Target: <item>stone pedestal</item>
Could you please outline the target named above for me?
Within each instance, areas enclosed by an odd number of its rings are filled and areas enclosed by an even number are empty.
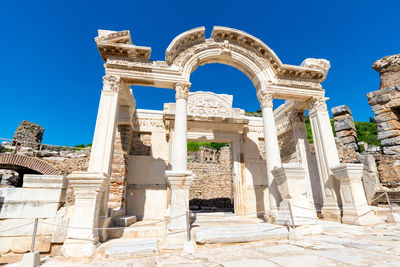
[[[340,192],[342,201],[343,209],[343,213],[342,222],[347,224],[362,225],[371,225],[376,224],[382,222],[375,215],[367,203],[361,179],[363,174],[363,164],[344,164],[331,168],[332,171],[336,177],[340,182]]]
[[[171,220],[169,226],[169,230],[186,230],[186,213],[189,209],[189,189],[191,184],[193,180],[193,175],[191,171],[166,171],[165,175],[167,179],[168,185],[171,190],[170,215]]]
[[[316,211],[310,200],[306,197],[305,176],[305,170],[300,164],[294,163],[290,163],[288,164],[283,164],[282,167],[274,169],[272,172],[278,184],[278,188],[282,198],[277,216],[275,220],[275,224],[288,225],[292,225],[290,213],[290,207],[292,211],[294,224],[294,226],[315,224],[317,221]]]
[[[75,204],[73,214],[68,225],[67,237],[61,249],[61,253],[65,256],[70,257],[90,257],[95,255],[96,249],[99,242],[99,232],[98,227],[108,227],[109,220],[107,217],[106,209],[107,198],[105,193],[109,185],[110,177],[104,173],[78,172],[74,172],[68,176],[69,181],[74,191],[75,199]],[[106,237],[102,236],[104,240]]]

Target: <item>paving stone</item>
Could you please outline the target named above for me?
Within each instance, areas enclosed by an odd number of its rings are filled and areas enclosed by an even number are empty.
[[[313,266],[324,266],[322,267],[331,266],[338,266],[338,263],[333,260],[327,259],[323,257],[315,255],[295,255],[297,256],[285,257],[271,257],[268,259],[282,266],[294,266],[298,267],[302,266],[306,267]]]
[[[241,267],[245,266],[258,267],[270,267],[279,266],[269,261],[262,259],[252,259],[250,260],[245,260],[226,262],[225,262],[221,264],[225,267]]]
[[[130,243],[119,244],[109,247],[106,251],[105,256],[109,258],[127,257],[139,255],[146,255],[153,254],[158,251],[158,240],[154,239],[142,239],[144,240],[140,240],[129,242]]]
[[[292,245],[273,245],[275,246],[261,247],[256,249],[267,254],[279,254],[295,252],[300,252],[298,253],[304,252],[305,249],[304,248]]]
[[[384,254],[378,253],[371,251],[366,252],[362,250],[346,247],[348,248],[337,250],[320,250],[316,251],[316,254],[345,264],[349,264],[359,266],[369,266],[374,263],[379,262],[385,262],[388,256]]]

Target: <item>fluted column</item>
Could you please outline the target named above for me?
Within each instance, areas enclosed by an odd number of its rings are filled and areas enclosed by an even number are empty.
[[[338,184],[333,173],[332,173],[331,168],[339,165],[340,163],[332,129],[328,112],[324,97],[313,97],[308,102],[309,110],[309,114],[313,137],[317,160],[318,170],[321,181],[323,200],[322,214],[325,219],[329,220],[340,221],[340,212],[338,202],[339,204],[340,198]]]
[[[280,148],[279,148],[277,134],[273,112],[273,98],[271,94],[261,89],[257,94],[258,99],[260,103],[262,109],[264,130],[264,135],[266,156],[266,160],[268,181],[269,192],[270,210],[277,210],[279,204],[281,200],[281,198],[277,187],[277,183],[272,173],[273,169],[281,166]]]

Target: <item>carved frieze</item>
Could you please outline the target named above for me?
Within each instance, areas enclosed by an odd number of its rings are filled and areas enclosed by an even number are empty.
[[[133,129],[136,131],[141,131],[148,130],[146,131],[159,130],[165,130],[165,127],[164,122],[162,119],[148,118],[139,118],[134,121]]]
[[[195,116],[209,116],[228,117],[232,117],[232,96],[226,95],[219,95],[209,92],[196,92],[189,94],[188,100],[188,114]]]
[[[320,83],[318,82],[311,81],[307,81],[291,79],[278,79],[274,82],[270,84],[273,84],[271,85],[288,87],[299,88],[304,88],[318,90],[322,90],[322,87]]]
[[[289,117],[285,117],[284,119],[279,122],[276,126],[277,133],[278,135],[282,133],[287,131],[288,130],[292,127],[291,121]]]
[[[257,134],[264,135],[264,130],[262,125],[247,125],[246,127],[248,130],[248,132],[259,133]]]
[[[124,59],[113,57],[109,57],[107,60],[107,64],[125,66],[123,67],[132,68],[142,68],[151,69],[155,68],[164,69],[168,69],[170,66],[164,61],[160,61],[140,60],[134,60]]]

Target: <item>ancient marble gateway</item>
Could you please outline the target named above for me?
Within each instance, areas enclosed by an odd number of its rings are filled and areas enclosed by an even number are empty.
[[[321,86],[327,75],[330,65],[328,60],[308,58],[299,66],[283,64],[274,52],[263,42],[250,34],[231,28],[215,26],[209,39],[205,37],[205,27],[200,27],[184,32],[172,40],[165,53],[165,61],[150,61],[151,48],[132,44],[130,31],[100,31],[95,40],[104,63],[105,72],[88,172],[73,172],[68,178],[75,195],[75,206],[62,251],[65,256],[93,256],[99,241],[107,240],[107,228],[114,216],[135,215],[140,220],[169,218],[167,234],[186,229],[185,214],[189,207],[189,189],[194,176],[187,166],[187,140],[231,143],[233,183],[234,214],[241,215],[261,216],[272,222],[284,225],[288,220],[288,206],[292,206],[296,225],[315,223],[317,210],[322,210],[323,219],[341,221],[341,194],[349,207],[357,208],[354,203],[366,203],[365,196],[352,192],[359,189],[359,183],[341,184],[332,171],[333,167],[343,181],[357,177],[358,166],[340,166],[326,104],[325,90]],[[197,67],[210,63],[220,63],[232,66],[246,74],[253,84],[262,110],[262,118],[245,116],[244,110],[232,108],[232,96],[215,94],[210,92],[190,92],[190,75]],[[176,103],[165,103],[164,111],[136,110],[131,85],[149,86],[175,90]],[[311,155],[304,119],[306,109],[309,113],[316,153]],[[274,110],[273,99],[286,99],[284,104]],[[174,242],[175,247],[183,246],[183,239],[176,238]],[[365,200],[356,201],[360,197]]]

